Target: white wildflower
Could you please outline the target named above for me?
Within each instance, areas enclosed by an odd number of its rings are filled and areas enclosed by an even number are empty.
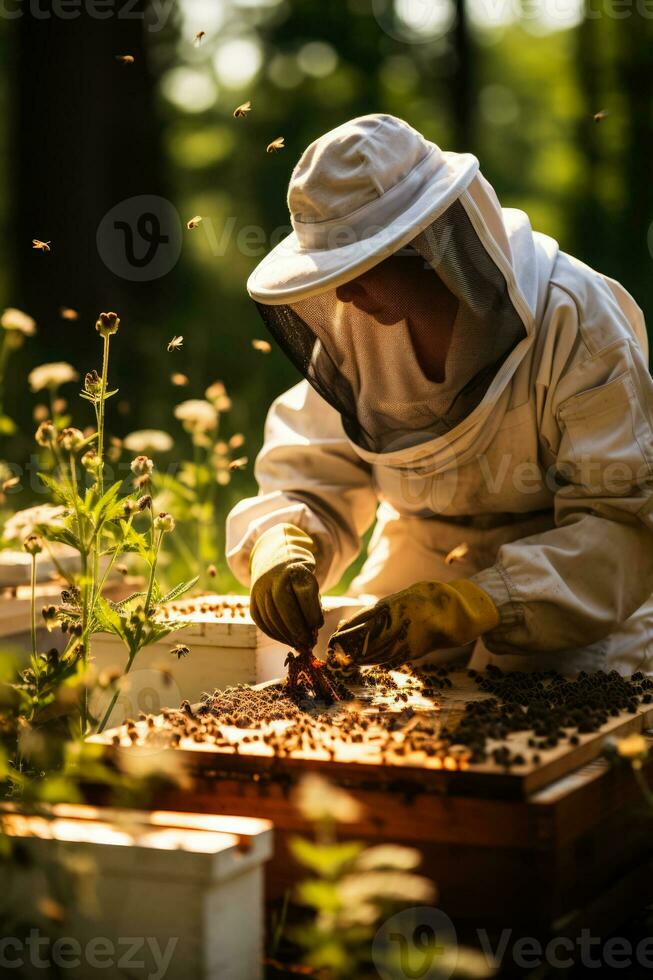
[[[64,523],[65,507],[43,504],[21,510],[12,515],[5,523],[3,536],[8,541],[21,541],[34,532],[35,528],[40,525],[62,527]]]
[[[6,330],[14,330],[19,332],[26,336],[32,336],[36,331],[36,324],[33,318],[22,311],[18,309],[9,307],[5,309],[0,318],[0,326]]]
[[[300,783],[296,794],[295,801],[303,816],[309,821],[333,821],[345,823],[354,823],[362,818],[362,808],[356,799],[343,790],[333,785],[318,775],[308,775]]]
[[[53,362],[35,367],[28,375],[28,380],[33,393],[46,389],[57,389],[60,385],[77,380],[78,374],[71,364],[65,362]]]
[[[208,401],[197,399],[190,399],[177,405],[174,410],[174,414],[183,424],[186,430],[192,432],[205,432],[213,430],[217,426],[218,416],[216,408]]]
[[[138,454],[157,453],[163,453],[172,449],[174,442],[171,436],[163,430],[147,429],[135,431],[127,435],[124,440],[123,444],[126,449]]]
[[[413,870],[420,865],[422,859],[419,851],[413,848],[391,844],[384,844],[366,848],[356,861],[356,870],[378,870],[383,868],[406,871]]]
[[[404,902],[416,905],[431,903],[435,897],[435,888],[432,882],[425,877],[401,871],[369,871],[345,876],[339,883],[337,887],[340,900],[345,907],[361,904],[376,900]]]

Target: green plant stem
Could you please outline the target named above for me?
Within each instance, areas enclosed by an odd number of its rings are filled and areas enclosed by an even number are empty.
[[[36,660],[37,652],[36,629],[36,555],[33,553],[31,564],[31,631],[32,653]]]
[[[113,695],[109,705],[97,729],[97,733],[101,734],[106,726],[114,708],[120,694],[120,690],[116,690]],[[136,655],[137,651],[130,654],[124,671],[122,677],[126,676],[130,671]]]
[[[123,535],[120,544],[117,545],[104,572],[100,581],[96,586],[92,606],[94,610],[97,598],[101,596],[107,578],[111,571],[120,552],[120,549],[125,540],[133,522],[133,515],[130,515],[124,526]]]
[[[4,386],[6,366],[8,358],[9,348],[6,342],[6,330],[2,329],[0,331],[0,416],[4,415]]]
[[[149,613],[149,609],[155,581],[156,568],[161,544],[163,538],[164,532],[160,531],[154,547],[154,552],[150,569],[150,572],[144,608],[147,616]]]
[[[104,437],[105,415],[105,406],[108,370],[109,357],[110,335],[104,335],[103,358],[101,381],[101,386],[99,398],[98,417],[98,474],[97,478],[99,494],[101,496],[104,491],[104,479],[103,475],[104,459]]]

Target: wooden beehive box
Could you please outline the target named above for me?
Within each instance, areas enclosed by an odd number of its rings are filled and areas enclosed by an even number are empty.
[[[0,823],[10,839],[21,841],[31,862],[12,878],[12,913],[31,922],[47,884],[42,867],[55,860],[92,868],[86,875],[87,902],[74,902],[58,932],[75,940],[75,956],[68,950],[64,972],[74,980],[84,980],[95,975],[101,953],[103,976],[110,980],[132,976],[166,975],[167,980],[216,980],[258,980],[262,975],[263,933],[263,866],[272,853],[271,826],[265,821],[171,812],[112,811],[80,806],[59,806],[40,816],[27,817],[5,810],[0,816]],[[136,952],[126,974],[126,956]],[[103,937],[102,950],[98,950],[96,937]]]
[[[621,713],[596,732],[579,735],[577,746],[564,741],[556,747],[539,750],[539,761],[533,761],[527,731],[508,736],[507,744],[524,756],[524,763],[507,768],[490,761],[479,763],[388,751],[380,755],[372,746],[333,743],[311,751],[276,752],[263,742],[242,742],[251,731],[228,729],[229,741],[238,741],[238,748],[182,738],[178,748],[161,750],[176,753],[192,782],[191,790],[164,790],[160,805],[265,817],[273,821],[277,836],[275,859],[268,872],[269,895],[278,896],[297,876],[286,846],[289,834],[308,830],[292,802],[292,789],[304,773],[317,772],[352,792],[365,809],[362,823],[346,828],[347,835],[374,843],[395,842],[419,847],[425,858],[424,871],[438,883],[441,908],[461,923],[480,928],[516,928],[519,923],[546,927],[559,917],[589,906],[601,891],[618,886],[631,871],[640,875],[630,891],[640,900],[650,879],[640,873],[653,857],[648,814],[642,819],[641,795],[630,770],[609,765],[601,756],[607,738],[647,729],[653,720],[653,705],[639,704],[635,713]],[[453,687],[428,700],[412,693],[395,710],[425,711],[451,727],[469,699],[482,696],[463,671],[449,674]],[[142,751],[122,728],[94,740],[105,744],[107,755]],[[145,736],[146,722],[135,726]]]
[[[283,673],[288,647],[265,636],[255,625],[249,614],[248,597],[207,595],[168,604],[169,615],[188,623],[184,628],[173,633],[165,640],[143,649],[138,655],[131,677],[125,679],[124,696],[117,704],[112,716],[114,724],[142,710],[153,711],[185,699],[196,702],[203,692],[239,684],[255,684],[272,679]],[[324,597],[325,623],[319,635],[316,653],[325,657],[328,640],[342,618],[352,615],[362,607],[359,601],[342,597]],[[115,636],[100,633],[93,636],[92,655],[98,671],[124,665],[126,653],[123,646]],[[179,642],[190,647],[190,655],[181,659],[171,656],[171,648]]]

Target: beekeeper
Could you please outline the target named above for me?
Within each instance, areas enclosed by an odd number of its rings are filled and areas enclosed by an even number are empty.
[[[377,517],[365,561],[349,592],[379,600],[338,628],[330,647],[347,662],[396,664],[434,653],[444,659],[466,647],[480,666],[490,660],[511,667],[647,669],[653,649],[653,384],[647,368],[647,342],[642,312],[621,285],[560,251],[555,240],[532,230],[526,213],[502,208],[473,155],[443,151],[401,120],[382,113],[354,119],[310,144],[291,175],[288,198],[294,232],[263,258],[247,285],[271,334],[305,379],[278,398],[271,407],[256,468],[259,496],[238,503],[228,518],[228,561],[241,582],[251,584],[251,613],[264,632],[294,647],[310,644],[321,621],[320,592],[334,586],[361,550],[361,539]]]

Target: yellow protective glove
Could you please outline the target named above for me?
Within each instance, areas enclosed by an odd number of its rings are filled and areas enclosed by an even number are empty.
[[[371,664],[398,665],[418,658],[437,649],[462,646],[473,641],[483,633],[499,625],[499,614],[491,598],[470,580],[459,580],[447,584],[436,582],[422,582],[384,599],[340,624],[329,642],[329,662],[342,668]]]
[[[308,534],[290,524],[279,524],[265,531],[257,540],[250,556],[251,584],[250,612],[254,622],[269,636],[299,650],[312,650],[316,642],[318,630],[324,623],[318,584],[315,574],[315,544]]]

